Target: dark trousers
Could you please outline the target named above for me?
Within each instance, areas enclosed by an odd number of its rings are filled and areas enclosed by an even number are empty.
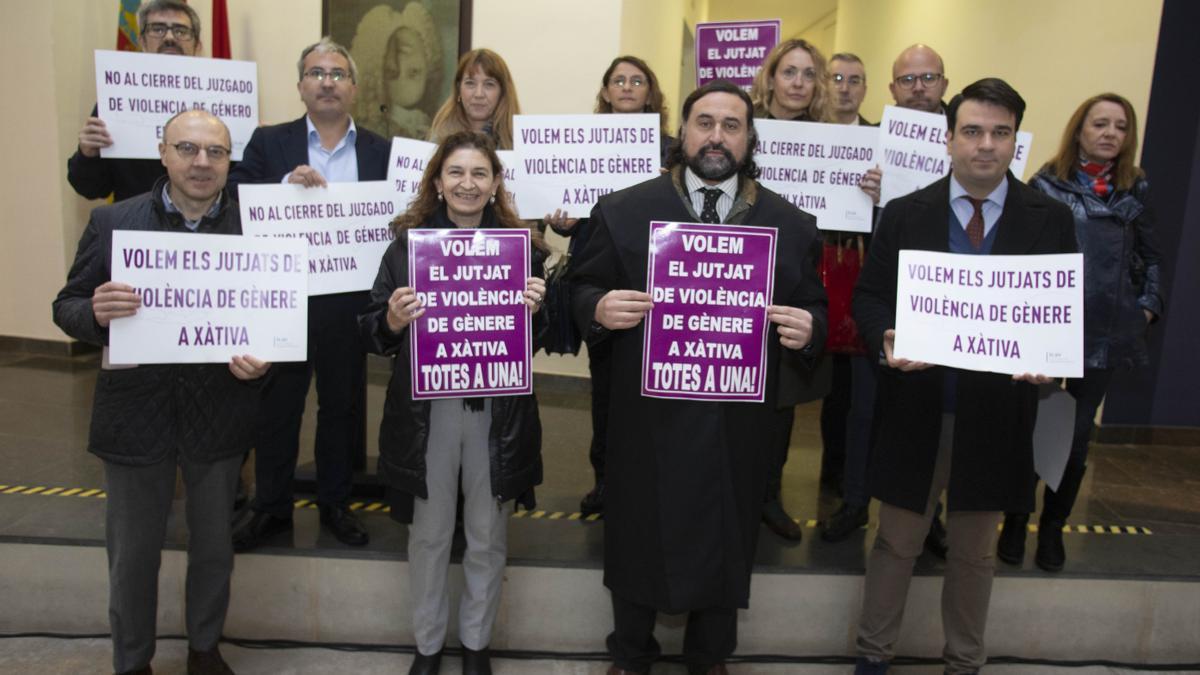
[[[764,502],[772,502],[780,499],[783,469],[788,457],[791,435],[795,417],[795,408],[790,406],[775,412],[774,428],[769,446],[766,453],[766,488],[764,498]]]
[[[605,455],[607,444],[607,431],[612,375],[612,354],[611,341],[604,340],[594,345],[588,345],[588,356],[591,381],[591,402],[592,438],[589,453],[589,459],[598,484],[604,482],[605,470]]]
[[[851,356],[836,354],[828,357],[832,360],[832,379],[830,392],[823,398],[820,419],[820,425],[822,444],[822,454],[820,472],[820,483],[827,485],[840,485],[845,464],[848,420],[852,399]]]
[[[876,391],[876,373],[865,355],[849,357],[850,373],[850,403],[846,419],[846,446],[842,487],[844,503],[857,507],[866,506],[869,500],[866,482]]]
[[[113,669],[119,673],[149,666],[156,649],[159,576],[162,550],[176,485],[177,466],[186,489],[185,512],[188,534],[185,592],[185,617],[189,646],[202,652],[215,648],[222,633],[229,601],[230,579],[234,562],[231,527],[233,501],[241,459],[240,455],[210,462],[198,462],[176,455],[149,466],[131,466],[105,461],[105,518],[110,587],[109,616],[113,647]]]
[[[1085,466],[1096,413],[1105,395],[1113,374],[1113,369],[1097,369],[1087,368],[1082,379],[1068,379],[1066,389],[1075,399],[1076,407],[1071,453],[1067,464]]]
[[[299,450],[299,434],[310,382],[315,373],[318,406],[315,448],[318,489],[317,500],[319,504],[340,505],[347,501],[351,492],[354,458],[365,446],[365,353],[358,333],[357,314],[366,304],[367,294],[358,292],[313,297],[309,299],[308,334],[308,361],[275,364],[265,388],[258,423],[256,450],[256,493],[252,508],[279,518],[290,518],[293,510],[293,481]]]
[[[653,635],[657,612],[655,608],[639,604],[612,594],[614,629],[607,639],[607,646],[614,663],[618,668],[639,673],[647,673],[661,653],[661,647]],[[715,607],[689,611],[684,636],[683,657],[690,671],[704,672],[713,665],[724,662],[736,650],[737,636],[737,609]]]

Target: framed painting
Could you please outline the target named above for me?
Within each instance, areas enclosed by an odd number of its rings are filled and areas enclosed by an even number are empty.
[[[432,119],[440,105],[450,96],[458,57],[470,49],[471,0],[323,0],[322,33],[350,50],[358,70],[358,92],[352,113],[356,123],[388,138],[396,136],[425,140]]]

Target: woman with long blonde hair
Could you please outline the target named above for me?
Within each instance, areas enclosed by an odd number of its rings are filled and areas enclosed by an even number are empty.
[[[756,117],[772,119],[825,122],[834,122],[831,112],[827,78],[827,64],[825,58],[815,46],[803,39],[795,38],[779,43],[764,59],[762,68],[756,76],[750,91]]]

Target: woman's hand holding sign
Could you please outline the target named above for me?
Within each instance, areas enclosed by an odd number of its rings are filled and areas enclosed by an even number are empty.
[[[394,333],[399,333],[413,321],[421,316],[426,311],[413,288],[407,286],[394,289],[388,301],[388,310],[386,315],[387,327]]]

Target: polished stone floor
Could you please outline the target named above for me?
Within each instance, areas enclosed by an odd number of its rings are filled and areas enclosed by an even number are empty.
[[[95,544],[103,541],[102,463],[85,452],[98,356],[54,357],[17,353],[0,353],[0,530],[0,540]],[[1090,469],[1066,539],[1069,561],[1065,576],[1198,579],[1200,568],[1195,562],[1200,551],[1200,448],[1184,446],[1093,445]],[[544,428],[545,483],[538,489],[539,510],[514,519],[510,534],[510,558],[515,564],[599,567],[603,522],[576,520],[579,500],[593,482],[586,455],[591,432],[586,381],[546,376],[536,381]],[[836,545],[820,542],[814,524],[837,507],[837,496],[817,486],[820,467],[819,403],[799,407],[785,478],[785,505],[806,529],[801,543],[786,543],[763,530],[757,564],[763,570],[862,574],[869,528]],[[284,555],[314,553],[330,556],[404,558],[405,529],[392,522],[372,500],[364,497],[360,507],[373,541],[366,549],[344,548],[319,528],[315,509],[298,509],[295,532],[270,542],[267,550]],[[369,381],[369,455],[373,455],[386,376],[386,363],[373,360]],[[302,462],[310,461],[314,416],[309,414],[302,429]],[[1042,575],[1028,559],[1022,568],[1002,565],[999,574]],[[941,562],[923,556],[917,573],[939,573]],[[182,524],[173,519],[169,546],[182,547]],[[309,411],[315,407],[315,396],[310,396]]]

